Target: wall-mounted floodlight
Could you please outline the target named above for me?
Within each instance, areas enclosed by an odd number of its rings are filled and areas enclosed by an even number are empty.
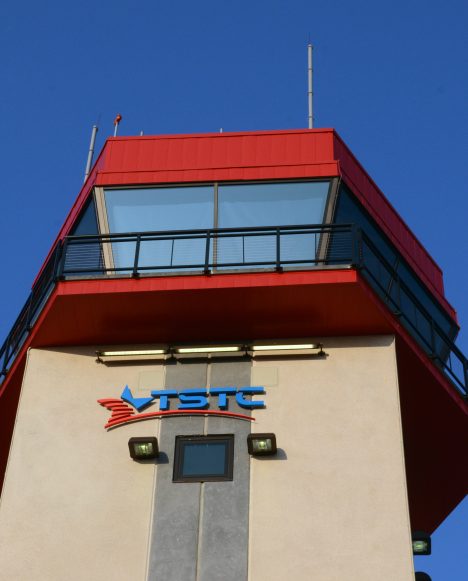
[[[416,531],[412,533],[412,547],[414,555],[431,555],[431,539],[430,535],[424,532],[420,531]]]
[[[415,575],[415,581],[432,581],[432,579],[427,573],[423,572],[416,572]]]
[[[264,433],[260,434],[249,434],[247,438],[248,453],[253,456],[264,455],[273,455],[277,453],[276,438],[274,433]]]
[[[323,345],[319,343],[300,342],[288,343],[263,342],[261,343],[256,343],[249,346],[249,353],[252,357],[271,356],[303,355],[323,355]]]
[[[167,349],[162,349],[134,350],[99,351],[96,352],[98,362],[107,363],[129,361],[137,361],[160,360],[168,358],[170,355]]]
[[[208,345],[204,346],[195,346],[173,347],[172,352],[173,356],[177,358],[216,357],[223,357],[242,356],[245,354],[245,350],[242,345]]]
[[[133,437],[129,439],[128,444],[131,458],[135,460],[145,460],[157,458],[159,455],[158,441],[156,437]]]

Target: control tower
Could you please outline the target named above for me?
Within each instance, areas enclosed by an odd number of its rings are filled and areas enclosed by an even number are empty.
[[[412,535],[420,530],[430,535],[466,495],[467,473],[462,461],[466,449],[468,364],[454,343],[459,329],[455,311],[444,295],[443,273],[333,129],[108,138],[32,286],[31,294],[0,351],[0,416],[3,436],[0,445],[0,476],[4,478],[0,508],[0,567],[5,579],[44,581],[82,580],[219,581],[409,581],[414,579]]]

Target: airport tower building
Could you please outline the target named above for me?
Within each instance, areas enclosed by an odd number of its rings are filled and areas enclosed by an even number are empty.
[[[455,311],[444,295],[443,273],[333,129],[108,138],[32,286],[32,292],[0,351],[0,476],[3,480],[0,510],[0,578],[17,581],[413,581],[413,549],[427,549],[428,537],[464,497],[468,483],[465,463],[468,361],[453,343],[459,330]]]

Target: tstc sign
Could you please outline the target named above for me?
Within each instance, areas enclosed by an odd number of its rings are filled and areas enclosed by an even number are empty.
[[[150,391],[150,397],[134,397],[127,385],[123,391],[120,399],[114,398],[101,399],[97,402],[111,411],[111,416],[104,428],[112,428],[124,424],[154,417],[189,415],[206,415],[225,416],[238,419],[253,420],[252,416],[228,411],[229,399],[234,399],[240,407],[250,410],[266,407],[263,400],[247,399],[260,394],[265,394],[265,388],[260,386],[250,387],[234,387],[228,386],[222,387],[157,390]],[[137,413],[155,403],[159,403],[159,411]]]

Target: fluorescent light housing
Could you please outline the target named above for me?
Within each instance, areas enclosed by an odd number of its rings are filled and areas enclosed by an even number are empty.
[[[186,347],[176,348],[175,351],[182,354],[201,353],[218,353],[233,352],[237,352],[241,350],[240,346],[207,346],[205,347]]]
[[[156,437],[133,437],[129,439],[128,444],[131,458],[135,460],[147,460],[157,458],[159,455],[158,441]]]
[[[249,346],[249,352],[252,357],[271,356],[287,356],[298,355],[302,356],[307,355],[323,355],[323,345],[319,343],[303,342],[296,341],[289,343],[276,343],[272,342],[260,343],[256,343]]]
[[[310,344],[307,343],[303,344],[288,344],[274,345],[276,344],[268,345],[253,345],[252,348],[253,351],[281,350],[304,350],[317,349],[321,346],[314,344]]]
[[[208,345],[204,346],[185,346],[175,347],[171,350],[175,358],[191,358],[202,357],[207,358],[216,357],[223,357],[242,356],[245,354],[245,350],[242,345]]]
[[[247,438],[247,445],[249,454],[255,456],[260,456],[273,455],[277,453],[276,437],[274,433],[258,433],[256,434],[249,434]]]
[[[124,350],[106,351],[97,351],[96,353],[98,362],[107,363],[125,361],[133,361],[156,360],[166,359],[170,356],[167,350],[163,348],[157,349]]]
[[[431,539],[430,535],[424,532],[420,531],[416,531],[412,533],[412,547],[414,555],[431,555]]]

